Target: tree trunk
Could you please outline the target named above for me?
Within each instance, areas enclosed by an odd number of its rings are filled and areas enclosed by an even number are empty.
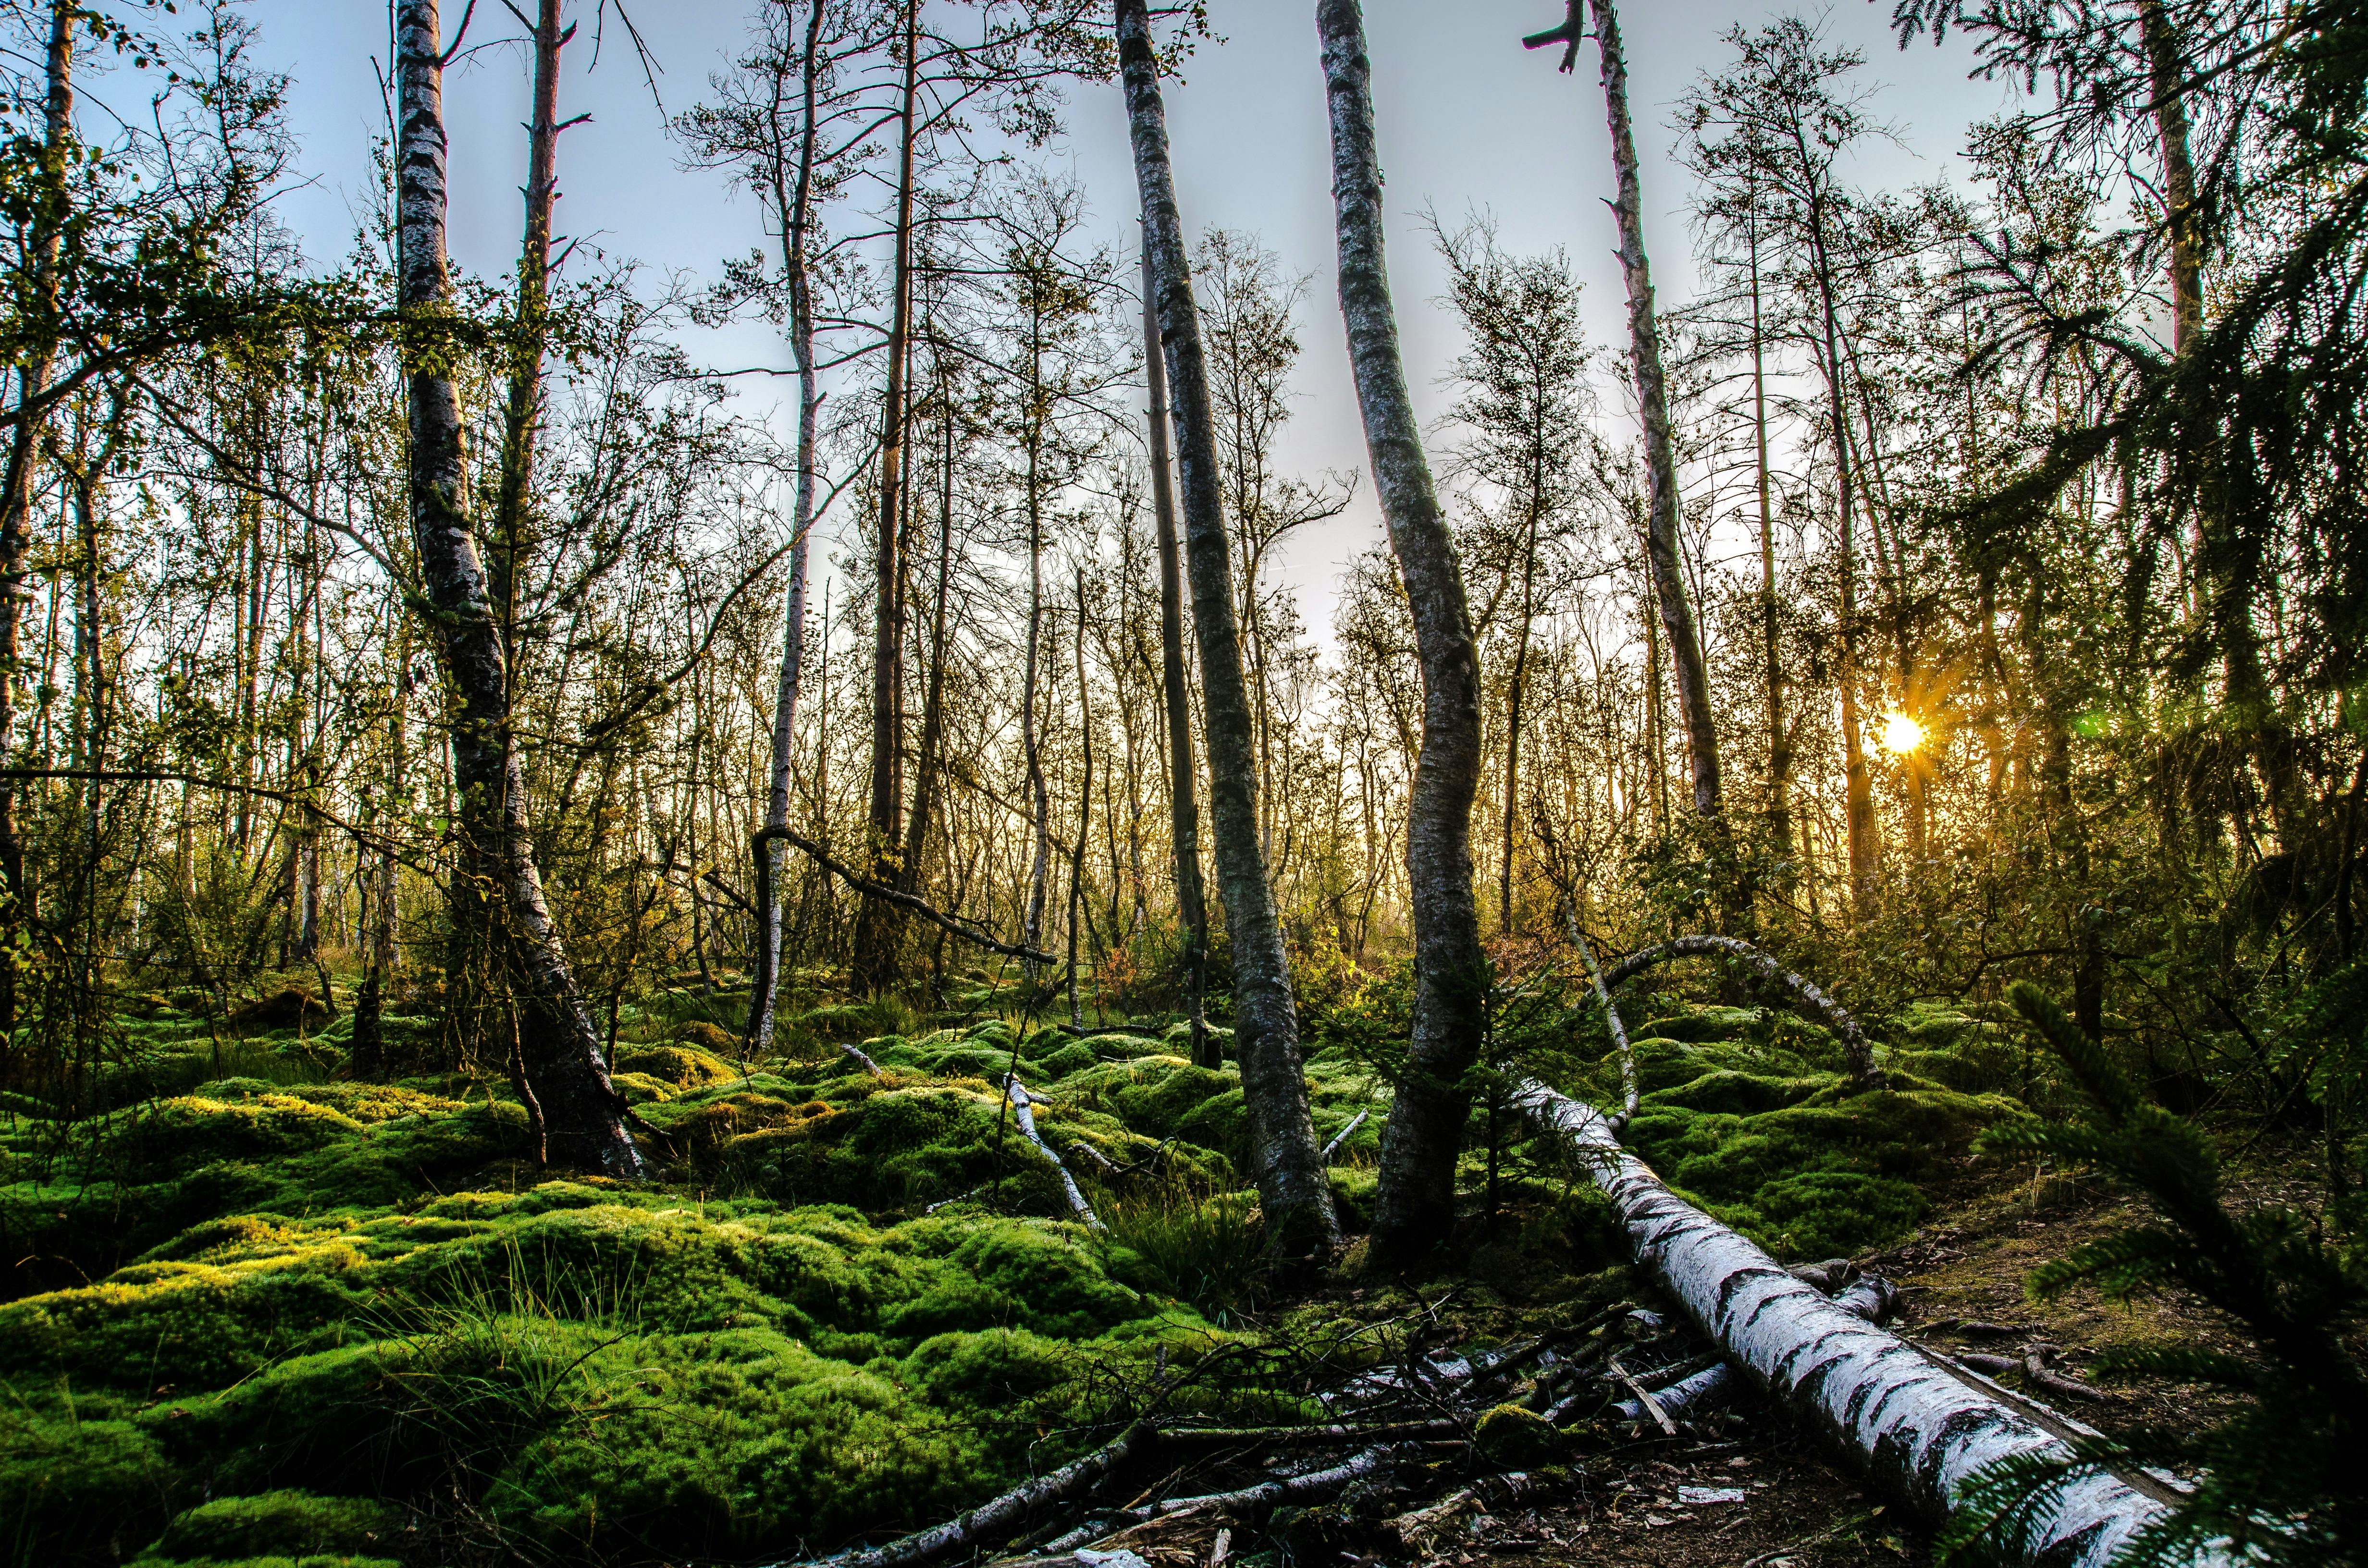
[[[923,858],[936,801],[944,735],[944,687],[948,661],[951,559],[958,431],[951,385],[941,385],[945,438],[940,472],[940,522],[930,616],[929,662],[926,677],[921,733],[914,774],[913,798],[906,826],[900,886],[906,892],[919,892],[923,875]]]
[[[1454,1219],[1454,1171],[1469,1108],[1469,1076],[1486,1033],[1488,971],[1480,944],[1470,846],[1471,816],[1481,768],[1479,667],[1459,563],[1426,460],[1401,358],[1385,265],[1381,176],[1360,0],[1318,0],[1317,19],[1329,108],[1341,307],[1375,484],[1415,623],[1424,690],[1421,747],[1414,768],[1407,820],[1407,863],[1417,969],[1410,1045],[1384,1129],[1374,1210],[1372,1258],[1384,1266],[1412,1260],[1449,1240]]]
[[[1156,309],[1150,252],[1147,238],[1143,256],[1143,302],[1153,494],[1161,585],[1162,686],[1167,735],[1174,878],[1181,933],[1192,1060],[1208,1068],[1223,1066],[1223,1046],[1206,1029],[1205,1007],[1209,929],[1200,859],[1197,781],[1183,639],[1183,588],[1171,464],[1165,358]]]
[[[1881,846],[1859,707],[1861,628],[1856,590],[1853,509],[1857,482],[1848,421],[1841,336],[1822,197],[1812,197],[1809,216],[1812,267],[1821,309],[1822,333],[1821,348],[1835,469],[1839,584],[1839,631],[1841,653],[1838,673],[1845,757],[1845,812],[1854,915],[1862,920],[1875,913]]]
[[[369,919],[360,937],[366,950],[364,981],[356,997],[351,1068],[354,1077],[367,1081],[380,1077],[386,1066],[381,1018],[388,983],[399,963],[397,912],[398,864],[392,846],[407,791],[407,710],[412,689],[407,636],[399,625],[393,633],[393,699],[389,723],[389,755],[380,817],[384,846],[378,852],[374,883],[368,887]]]
[[[1269,1244],[1285,1257],[1328,1252],[1338,1241],[1338,1224],[1309,1113],[1292,982],[1280,926],[1258,840],[1257,758],[1236,626],[1211,396],[1168,150],[1146,0],[1114,0],[1122,74],[1162,341],[1172,397],[1182,516],[1201,661],[1216,863],[1235,964],[1236,1039]]]
[[[1703,655],[1678,555],[1679,490],[1649,267],[1642,230],[1639,169],[1628,108],[1626,73],[1614,0],[1589,0],[1600,57],[1600,73],[1616,173],[1615,213],[1621,238],[1620,258],[1628,299],[1632,371],[1638,401],[1648,477],[1647,557],[1660,618],[1667,637],[1678,704],[1687,736],[1694,807],[1703,818],[1721,813],[1720,768]]]
[[[1084,567],[1079,563],[1075,579],[1076,623],[1074,650],[1080,716],[1081,776],[1076,833],[1070,858],[1067,926],[1067,983],[1071,1027],[1082,1030],[1083,1021],[1078,986],[1080,917],[1084,914],[1083,878],[1094,774],[1091,709],[1085,653],[1087,608]]]
[[[1679,1199],[1644,1165],[1621,1148],[1601,1113],[1533,1082],[1522,1084],[1513,1102],[1546,1130],[1561,1136],[1620,1216],[1637,1258],[1738,1369],[1858,1459],[1878,1488],[1929,1526],[1941,1524],[1983,1470],[2020,1456],[2071,1464],[2078,1430],[2051,1411],[1899,1339],[1792,1275],[1756,1245]],[[2105,1568],[2142,1528],[2159,1522],[2175,1493],[2145,1471],[2107,1461],[2070,1481],[2047,1506],[2029,1509],[2003,1544],[2011,1561],[2068,1568]],[[2226,1553],[2206,1550],[2196,1562],[2228,1568]]]
[[[2163,0],[2136,0],[2141,39],[2147,58],[2150,91],[2161,156],[2166,222],[2169,242],[2174,354],[2183,352],[2202,331],[2202,235],[2198,233],[2195,182],[2184,96],[2186,68],[2181,43]]]
[[[461,413],[454,382],[429,357],[408,367],[409,510],[423,587],[435,613],[433,630],[458,709],[450,733],[455,782],[461,792],[493,803],[476,814],[493,833],[480,852],[494,876],[506,939],[522,982],[518,1057],[542,1132],[544,1159],[621,1176],[638,1176],[642,1164],[621,1119],[622,1099],[615,1093],[531,858],[523,780],[510,730],[506,661],[482,565],[461,503],[467,493]],[[398,155],[399,304],[409,325],[430,329],[451,311],[445,252],[447,145],[441,107],[442,63],[437,0],[398,0],[397,30],[400,106]]]
[[[807,252],[815,148],[819,37],[826,0],[811,0],[802,65],[795,181],[785,178],[786,152],[780,128],[780,77],[774,74],[768,173],[776,216],[781,224],[782,260],[791,300],[791,347],[799,383],[798,469],[783,646],[772,725],[766,818],[752,845],[756,883],[756,950],[743,1053],[753,1059],[773,1044],[781,955],[782,922],[779,881],[794,767],[796,708],[803,668],[803,636],[809,568],[809,540],[814,518],[819,393],[814,355],[814,323]]]
[[[58,257],[68,203],[66,164],[73,132],[73,30],[81,8],[71,0],[51,0],[47,55],[43,142],[40,160],[41,198],[33,218],[29,245],[36,345],[16,367],[18,384],[17,416],[0,487],[0,762],[6,762],[15,744],[21,610],[31,596],[26,582],[34,472],[46,416],[35,407],[47,393],[55,353],[39,336],[56,317]],[[23,871],[23,846],[16,814],[16,781],[0,778],[0,947],[14,951],[18,928],[32,914]],[[6,1057],[18,1014],[17,965],[0,961],[0,1057]]]
[[[1499,871],[1500,936],[1511,936],[1515,926],[1514,891],[1519,812],[1519,781],[1524,703],[1534,608],[1534,573],[1538,537],[1537,509],[1542,504],[1542,492],[1532,489],[1532,513],[1523,551],[1521,596],[1515,653],[1508,685],[1506,738]]]
[[[898,122],[900,155],[894,233],[894,294],[884,394],[875,574],[874,647],[869,815],[873,881],[895,886],[902,807],[903,717],[903,567],[900,551],[906,426],[905,378],[910,333],[919,0],[905,0],[903,95]],[[866,899],[859,914],[853,969],[854,988],[862,994],[882,991],[895,983],[902,924],[894,906],[880,899]]]
[[[1781,651],[1771,470],[1770,462],[1759,250],[1755,223],[1750,239],[1749,280],[1752,311],[1751,341],[1757,487],[1762,574],[1761,615],[1769,737],[1768,838],[1781,855],[1791,856],[1793,838],[1790,794],[1793,760]]]
[[[1030,840],[1028,892],[1021,944],[1031,949],[1042,946],[1043,915],[1048,895],[1050,843],[1049,825],[1049,791],[1042,761],[1042,738],[1039,724],[1040,676],[1042,666],[1042,516],[1038,459],[1040,428],[1031,427],[1028,442],[1026,496],[1029,562],[1028,608],[1025,642],[1021,724],[1023,757],[1029,780]],[[1041,409],[1035,361],[1031,356],[1028,395],[1031,407]],[[1031,960],[1025,974],[1031,988],[1040,981]]]

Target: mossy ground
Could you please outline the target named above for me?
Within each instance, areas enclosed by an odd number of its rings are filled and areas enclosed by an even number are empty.
[[[1262,1295],[1239,1075],[1191,1064],[1175,1030],[1135,1025],[1082,1038],[991,1012],[986,993],[939,1027],[892,1003],[830,1006],[791,1019],[780,1054],[739,1062],[722,1004],[629,1014],[619,1032],[618,1080],[646,1125],[660,1176],[635,1186],[551,1178],[527,1163],[527,1119],[504,1085],[463,1079],[337,1082],[347,1026],[286,1005],[230,1032],[157,997],[134,1009],[98,1114],[67,1121],[18,1096],[0,1109],[0,1245],[12,1262],[0,1330],[0,1563],[427,1563],[493,1547],[618,1563],[828,1551],[860,1534],[937,1519],[1092,1440],[1096,1424],[1140,1399],[1153,1364],[1183,1365],[1241,1335],[1356,1356],[1360,1325],[1387,1302],[1343,1285],[1285,1301]],[[1677,1184],[1788,1255],[1828,1256],[1891,1243],[1918,1221],[1933,1163],[2002,1115],[2013,1066],[1970,1019],[1921,1013],[1895,1021],[1890,1090],[1850,1091],[1830,1040],[1785,1014],[1674,1007],[1636,1031],[1646,1100],[1631,1142]],[[1622,1287],[1622,1244],[1588,1186],[1553,1150],[1506,1132],[1495,1214],[1474,1213],[1456,1309],[1467,1331],[1506,1333]],[[1372,1112],[1334,1158],[1344,1218],[1360,1226],[1388,1094],[1365,1056],[1316,1038],[1308,1074],[1319,1137]],[[1071,1219],[1050,1165],[1019,1137],[995,1085],[1014,1071],[1040,1099],[1037,1119],[1110,1224],[1099,1234]],[[1218,1377],[1170,1385],[1170,1403],[1288,1415],[1300,1393]],[[1617,1074],[1574,1013],[1561,1076],[1599,1094]],[[865,1074],[836,1043],[858,1040],[883,1074]],[[1466,1162],[1477,1206],[1485,1153]]]

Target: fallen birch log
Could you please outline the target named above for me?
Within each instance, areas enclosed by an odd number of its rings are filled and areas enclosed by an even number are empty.
[[[1733,1364],[1857,1457],[1874,1483],[1927,1521],[1937,1523],[1960,1503],[1979,1471],[2019,1456],[2072,1460],[2072,1450],[2032,1409],[2012,1406],[1903,1340],[1854,1314],[1785,1270],[1762,1249],[1676,1197],[1642,1162],[1622,1148],[1600,1112],[1530,1080],[1514,1094],[1513,1105],[1573,1147],[1620,1215],[1639,1263],[1668,1290]],[[2162,1517],[2179,1494],[2162,1483],[2127,1465],[2081,1474],[2000,1525],[2016,1532],[1997,1544],[2021,1561],[2057,1568],[2103,1568],[2138,1531]],[[2204,1553],[2197,1563],[2226,1563],[2225,1554]]]

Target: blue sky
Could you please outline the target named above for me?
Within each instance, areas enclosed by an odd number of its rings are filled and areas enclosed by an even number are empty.
[[[1518,39],[1559,21],[1559,0],[1366,0],[1379,126],[1388,185],[1392,268],[1410,373],[1430,412],[1451,400],[1436,381],[1458,350],[1453,325],[1435,301],[1443,281],[1417,215],[1430,206],[1452,222],[1472,208],[1494,213],[1506,244],[1520,251],[1565,246],[1587,283],[1587,315],[1598,342],[1624,342],[1624,308],[1607,208],[1612,175],[1591,45],[1569,77],[1555,74],[1556,51],[1522,51]],[[1301,402],[1281,456],[1301,472],[1363,468],[1363,454],[1333,295],[1328,158],[1311,0],[1210,0],[1220,45],[1203,45],[1167,99],[1186,224],[1250,230],[1312,281],[1302,317]],[[593,115],[563,143],[559,230],[657,271],[712,277],[720,259],[762,243],[755,204],[708,172],[688,172],[613,17],[598,63],[584,41],[570,49],[561,113]],[[369,177],[369,141],[384,124],[372,63],[387,54],[383,0],[255,0],[263,61],[291,74],[290,116],[308,184],[283,196],[279,211],[318,262],[343,252]],[[1648,240],[1663,300],[1680,302],[1691,290],[1685,172],[1669,161],[1673,106],[1696,74],[1724,62],[1726,28],[1769,20],[1786,7],[1748,0],[1631,0],[1622,14],[1644,169]],[[1889,4],[1845,3],[1826,12],[1829,35],[1866,52],[1879,114],[1899,127],[1900,143],[1872,151],[1854,173],[1863,184],[1896,187],[1953,175],[1966,126],[2007,107],[2007,87],[1967,79],[1963,48],[1897,50],[1887,29]],[[520,51],[483,52],[449,77],[455,261],[488,276],[508,270],[518,244],[527,81]],[[747,0],[630,0],[662,70],[657,87],[671,112],[694,103],[745,35]],[[1066,136],[1051,155],[1075,168],[1114,241],[1132,228],[1133,176],[1116,87],[1073,89]],[[1281,574],[1303,588],[1312,626],[1328,626],[1331,581],[1348,557],[1380,536],[1369,486],[1350,512],[1298,538]],[[767,329],[758,324],[695,344],[717,364],[787,363]],[[517,30],[499,0],[481,0],[472,38]],[[766,403],[785,390],[758,378],[744,395]],[[572,0],[588,32],[593,0]]]

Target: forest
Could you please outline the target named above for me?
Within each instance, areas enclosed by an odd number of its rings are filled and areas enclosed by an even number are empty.
[[[1349,0],[1296,6],[1297,77],[1326,131],[1329,261],[1305,273],[1179,174],[1228,6],[1166,0],[734,0],[729,58],[672,54],[672,18],[645,0],[387,0],[347,243],[323,255],[284,216],[317,176],[269,39],[295,10],[225,0],[0,0],[0,1568],[438,1568],[444,1564],[1313,1568],[1317,1564],[2330,1564],[2368,1562],[2368,6],[2356,0],[1875,0],[1885,46],[1987,85],[2000,104],[1925,181],[1869,180],[1905,131],[1840,16],[1769,6],[1693,37],[1674,101],[1630,89],[1644,19],[1611,0],[1437,8],[1496,40],[1502,80],[1554,83],[1605,136],[1569,146],[1548,248],[1481,206],[1425,205],[1384,182],[1406,32]],[[644,267],[566,220],[586,59],[609,94],[656,108],[684,210],[728,187],[766,241],[693,273]],[[490,178],[516,261],[481,273],[454,260],[453,224]],[[1355,472],[1297,461],[1316,384],[1363,439]],[[1125,128],[1126,189],[1079,176],[1086,109]],[[1433,387],[1401,324],[1455,344]],[[486,142],[483,97],[528,108]]]

